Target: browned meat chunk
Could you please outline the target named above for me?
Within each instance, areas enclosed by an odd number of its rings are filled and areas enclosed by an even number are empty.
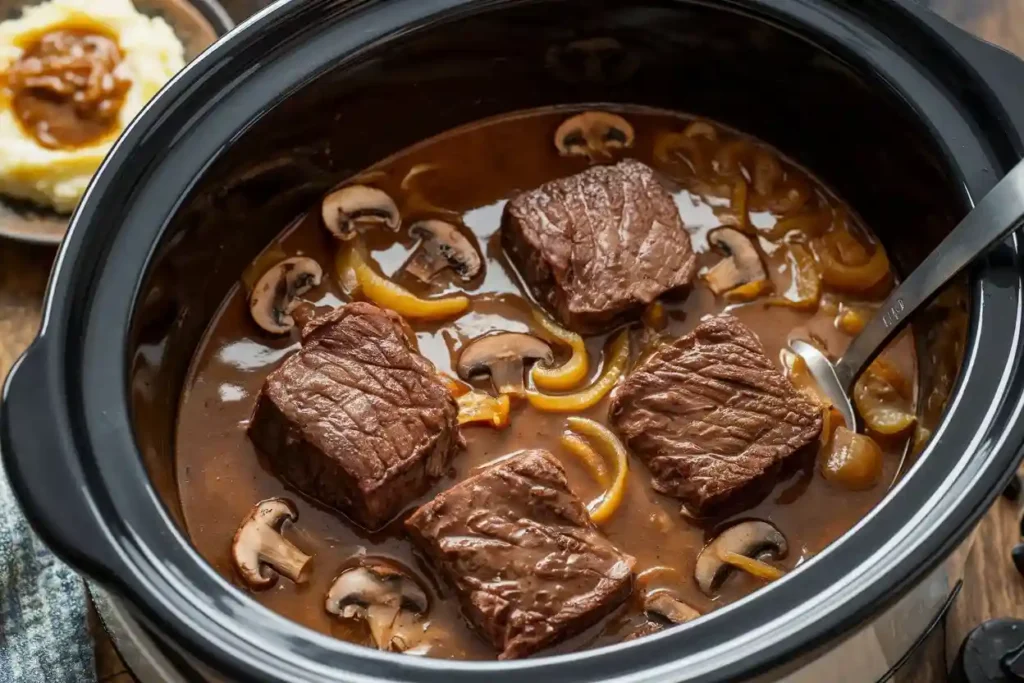
[[[506,207],[501,234],[505,249],[537,299],[551,309],[563,324],[579,332],[599,332],[641,313],[643,306],[667,291],[689,285],[695,276],[696,260],[689,237],[673,199],[649,167],[635,160],[625,160],[613,166],[596,166],[574,176],[553,181],[513,198]]]
[[[822,428],[821,409],[803,397],[768,358],[755,334],[731,315],[718,315],[701,322],[693,332],[658,349],[613,391],[609,416],[633,454],[642,459],[650,470],[655,490],[683,500],[689,515],[708,516],[748,504],[771,489],[786,460],[816,439]]]
[[[303,347],[269,375],[259,398],[248,430],[252,440],[267,456],[273,469],[300,492],[342,511],[367,529],[379,528],[426,491],[434,480],[444,473],[461,442],[457,424],[457,405],[431,363],[414,350],[404,322],[397,314],[366,303],[351,303],[310,322],[303,330]]]
[[[566,639],[592,625],[624,601],[632,592],[634,559],[616,549],[594,526],[582,501],[569,490],[563,467],[546,451],[534,450],[521,452],[442,493],[415,512],[406,523],[409,531],[451,582],[460,596],[466,615],[500,651],[500,660],[524,657]]]

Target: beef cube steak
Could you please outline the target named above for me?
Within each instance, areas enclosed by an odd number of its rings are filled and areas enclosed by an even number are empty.
[[[532,450],[521,452],[442,493],[414,513],[406,522],[407,528],[458,591],[466,615],[500,652],[500,660],[524,657],[578,633],[598,621],[625,600],[632,592],[634,559],[615,548],[594,526],[582,501],[569,490],[563,467],[546,451]]]
[[[609,413],[612,423],[632,452],[645,462],[651,473],[655,490],[683,500],[689,515],[708,516],[753,503],[752,498],[765,494],[776,480],[785,461],[817,438],[822,428],[821,409],[802,396],[768,358],[755,334],[731,315],[718,315],[701,322],[693,332],[658,349],[613,391]]]
[[[504,248],[537,299],[551,309],[563,324],[579,332],[599,332],[642,312],[643,306],[667,291],[691,284],[697,266],[690,239],[673,199],[649,167],[635,160],[624,160],[613,166],[596,166],[574,176],[553,181],[513,198],[506,206],[501,233]]]
[[[404,322],[396,313],[365,303],[351,303],[311,322],[303,329],[303,347],[268,376],[258,400],[249,428],[250,439],[267,455],[275,472],[301,492],[342,511],[367,529],[378,529],[424,492],[446,470],[461,441],[457,425],[457,405],[430,361],[415,352]]]

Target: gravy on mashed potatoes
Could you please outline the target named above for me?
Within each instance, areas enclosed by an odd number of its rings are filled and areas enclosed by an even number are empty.
[[[0,193],[48,205],[62,212],[71,212],[81,198],[90,179],[118,135],[162,85],[184,66],[184,47],[164,20],[141,15],[128,0],[54,0],[25,9],[21,18],[0,23],[0,150]]]

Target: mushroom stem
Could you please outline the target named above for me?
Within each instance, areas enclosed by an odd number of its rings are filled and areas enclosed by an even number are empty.
[[[437,275],[448,267],[447,262],[439,261],[424,249],[418,249],[405,266],[405,271],[424,282],[430,282]]]
[[[266,542],[259,554],[260,561],[271,566],[277,571],[295,583],[303,583],[308,580],[312,557],[304,553],[295,546],[268,529]]]
[[[521,360],[517,359],[506,362],[496,363],[491,366],[491,379],[496,391],[500,394],[508,394],[515,397],[525,397],[524,368]]]
[[[401,610],[400,604],[381,604],[368,607],[366,614],[366,620],[375,644],[379,649],[391,651],[394,627]]]

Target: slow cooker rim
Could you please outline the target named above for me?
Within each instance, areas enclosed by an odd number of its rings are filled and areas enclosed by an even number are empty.
[[[86,237],[85,228],[91,214],[94,224],[101,199],[97,198],[102,187],[109,186],[111,178],[117,173],[116,166],[123,163],[130,154],[127,150],[127,143],[122,142],[111,156],[90,192],[84,208],[77,214],[71,236],[61,251],[55,271],[55,276],[50,288],[43,332],[41,336],[43,346],[53,362],[64,363],[64,345],[67,330],[62,328],[68,324],[67,311],[61,311],[60,300],[69,298],[68,288],[73,286],[73,272],[69,273],[71,253],[78,248]],[[497,665],[489,664],[470,664],[454,667],[449,663],[445,663],[445,670],[451,672],[453,668],[468,671],[495,673],[499,667],[504,670],[521,671],[535,667],[539,663],[547,668],[582,660],[595,661],[608,654],[614,653],[618,654],[626,650],[643,651],[653,651],[659,642],[682,639],[680,630],[690,630],[685,627],[681,629],[675,629],[663,635],[628,645],[623,645],[553,658],[546,658],[522,663]],[[172,94],[177,95],[187,88],[184,84],[186,80],[195,80],[209,73],[211,65],[204,65],[201,61],[176,80],[174,84],[148,109],[146,114],[135,124],[126,139],[136,138],[149,133],[158,117],[172,107]],[[209,54],[214,55],[225,52],[236,43],[241,43],[243,38],[255,31],[267,28],[276,21],[283,22],[289,14],[298,14],[299,8],[289,9],[289,3],[282,3],[253,19],[237,32],[232,35],[224,46],[215,49]],[[978,305],[972,312],[972,339],[971,352],[978,353],[982,328],[991,317],[1001,312],[1009,312],[1010,308],[1005,306],[998,311],[993,309],[996,303],[982,311]],[[381,655],[359,648],[355,648],[346,644],[330,643],[345,646],[329,648],[338,651],[342,654],[365,659],[379,659]],[[987,273],[983,272],[976,282],[974,287],[975,301],[979,302],[989,298],[993,294],[985,284],[992,285],[987,278]],[[487,5],[491,3],[485,2],[467,2],[463,0],[446,0],[432,3],[434,7],[449,6]],[[183,635],[191,635],[185,615],[175,615],[179,620],[176,626],[179,637]],[[972,377],[971,372],[965,372],[965,379],[957,386],[956,399],[961,400]],[[707,621],[718,620],[749,602],[743,601],[733,608],[721,611],[709,617]],[[176,536],[178,542],[183,542],[191,552],[191,548],[180,532],[167,517],[166,522]],[[134,552],[128,552],[134,558],[124,557],[125,561],[131,560],[138,567],[143,560],[153,560],[157,558],[145,558]],[[140,542],[140,538],[133,538],[131,534],[126,534],[120,541],[127,546],[136,546]],[[1019,332],[1019,284],[1018,282],[1015,327]],[[818,4],[812,0],[803,0],[786,4],[795,6],[812,5]],[[776,3],[752,0],[748,3],[731,3],[756,5],[760,6],[765,4],[780,5]],[[764,599],[775,587],[761,592],[757,596],[763,605]],[[418,660],[414,666],[421,666],[425,670],[435,668],[430,661],[422,665]],[[961,533],[957,531],[953,536],[947,538],[946,546]],[[969,519],[956,526],[961,530],[968,525]],[[633,657],[639,661],[651,661],[652,657]],[[135,588],[153,591],[152,584]],[[122,339],[120,348],[123,353],[126,349],[126,341]],[[192,552],[199,564],[205,565],[205,562]],[[159,575],[150,573],[147,579],[152,580]],[[846,624],[853,617],[852,613],[846,616]],[[992,449],[993,453],[999,450],[997,443]],[[150,491],[150,497],[156,502],[155,495]],[[1012,410],[1019,413],[1019,405]],[[393,663],[389,657],[384,663]],[[862,526],[867,522],[867,518],[858,527]],[[93,238],[98,231],[93,229]],[[409,665],[406,659],[402,666]],[[927,460],[928,453],[921,460]],[[1013,249],[1015,259],[1017,250]],[[929,448],[928,454],[935,449]],[[157,232],[162,232],[164,225]],[[980,190],[988,188],[974,188]]]

